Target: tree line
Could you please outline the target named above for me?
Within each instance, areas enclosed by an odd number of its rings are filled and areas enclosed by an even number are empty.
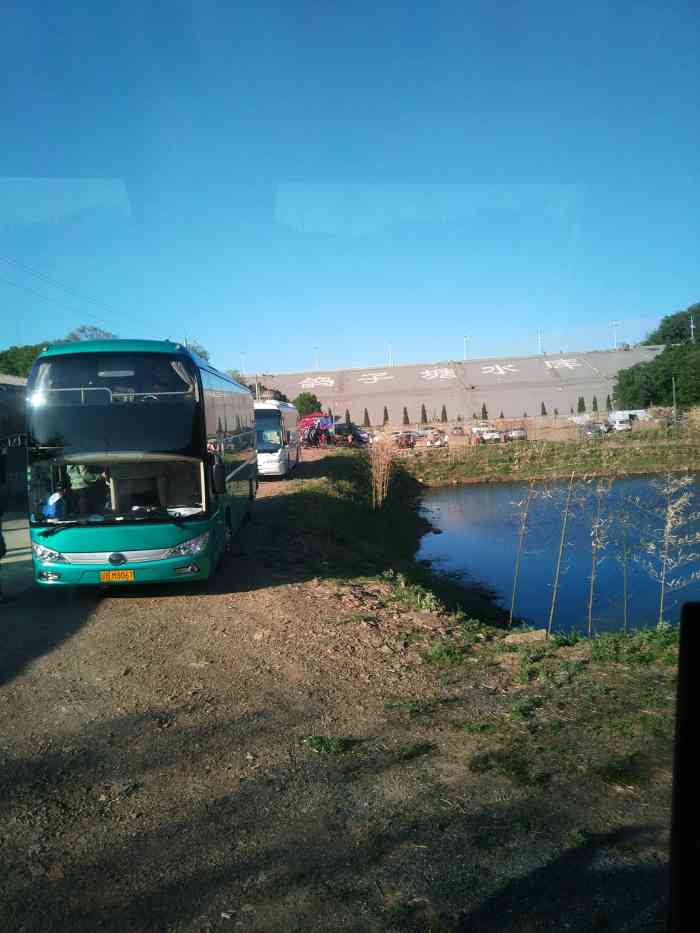
[[[695,330],[700,324],[700,302],[684,310],[665,316],[657,328],[648,335],[643,345],[656,345],[665,344],[665,349],[652,360],[619,371],[614,389],[614,398],[618,408],[627,409],[647,408],[653,405],[672,406],[674,399],[674,380],[676,392],[676,403],[681,407],[686,408],[700,403],[700,342],[695,340]]]

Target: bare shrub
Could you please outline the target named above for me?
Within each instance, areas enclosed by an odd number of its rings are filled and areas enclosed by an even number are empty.
[[[391,437],[383,436],[375,439],[368,452],[372,482],[372,508],[376,510],[381,508],[387,497],[394,463],[395,450]]]
[[[700,570],[690,568],[700,562],[700,531],[692,530],[700,518],[700,512],[693,509],[694,496],[692,475],[675,476],[668,471],[661,481],[653,482],[653,486],[661,493],[662,504],[651,511],[660,519],[659,527],[655,528],[651,536],[642,541],[643,556],[640,561],[650,575],[659,585],[659,604],[658,623],[663,625],[666,594],[679,590],[700,578]]]

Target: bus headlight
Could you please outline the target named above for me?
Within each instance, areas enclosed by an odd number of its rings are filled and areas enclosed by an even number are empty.
[[[207,531],[201,535],[184,542],[170,549],[164,556],[165,558],[182,557],[189,557],[198,555],[206,548],[211,533]]]
[[[65,562],[65,559],[61,553],[53,549],[47,547],[36,542],[32,542],[32,550],[35,557],[40,561],[54,563]]]

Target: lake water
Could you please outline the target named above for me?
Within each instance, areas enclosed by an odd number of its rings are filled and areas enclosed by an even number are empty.
[[[428,492],[423,499],[424,514],[442,534],[428,533],[422,540],[418,558],[430,560],[434,568],[461,576],[464,580],[483,583],[495,591],[504,607],[510,608],[521,511],[517,504],[528,495],[528,484],[512,483],[439,488]],[[663,478],[635,477],[616,481],[600,492],[602,546],[600,550],[593,613],[595,631],[610,631],[623,627],[623,552],[628,551],[628,625],[635,628],[657,624],[659,611],[659,584],[650,574],[661,569],[658,549],[650,552],[649,544],[659,540],[663,523],[664,492],[655,485]],[[531,497],[515,605],[515,616],[537,627],[547,626],[568,483],[534,487],[535,496]],[[554,629],[586,631],[591,559],[591,535],[597,507],[596,483],[575,484],[562,564]],[[700,509],[700,485],[697,474],[687,488],[672,494],[675,501],[686,492],[690,494],[684,510],[690,521],[677,534],[700,535],[700,520],[691,516]],[[666,593],[664,619],[678,622],[682,603],[688,600],[700,600],[700,581],[696,580],[686,587]],[[698,558],[668,570],[671,580],[684,580],[700,570]],[[673,558],[690,558],[700,550],[700,544],[671,547]]]

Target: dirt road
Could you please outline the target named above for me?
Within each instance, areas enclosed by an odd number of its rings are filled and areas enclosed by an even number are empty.
[[[0,681],[0,930],[30,933],[255,931],[520,930],[660,929],[658,899],[663,894],[668,773],[653,788],[611,791],[602,804],[586,781],[547,790],[535,779],[517,784],[503,774],[467,768],[484,737],[454,725],[476,715],[498,715],[514,701],[501,671],[472,664],[437,675],[416,648],[417,639],[438,637],[446,624],[440,616],[396,604],[388,582],[310,577],[302,556],[291,551],[277,512],[289,483],[267,483],[239,549],[207,588],[115,589],[107,593],[59,594],[43,605],[30,590],[2,610]]]

